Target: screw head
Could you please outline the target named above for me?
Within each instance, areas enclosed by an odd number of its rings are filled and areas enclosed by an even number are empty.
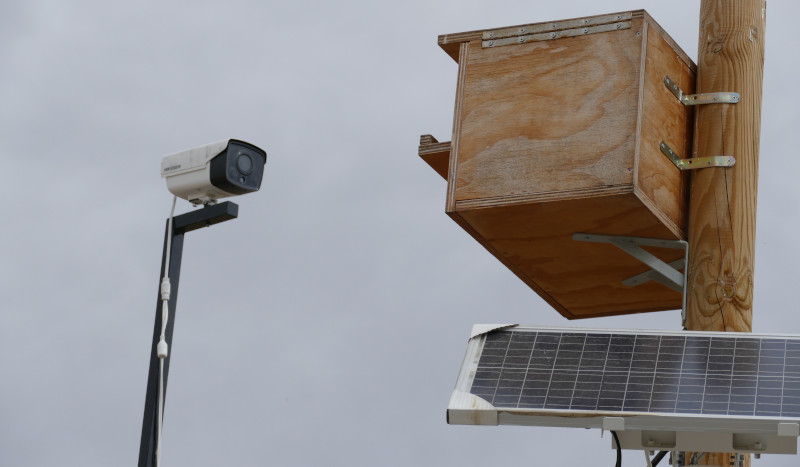
[[[493,46],[493,41],[489,41],[488,44],[489,46]]]
[[[492,38],[494,37],[494,33],[491,33],[491,31],[488,35],[488,37]]]

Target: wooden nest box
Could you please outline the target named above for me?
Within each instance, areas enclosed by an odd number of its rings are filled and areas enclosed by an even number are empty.
[[[685,240],[688,213],[688,175],[662,152],[662,142],[683,158],[691,157],[693,113],[666,84],[668,80],[685,93],[694,93],[696,66],[657,23],[643,10],[622,13],[439,36],[439,45],[459,64],[452,141],[439,143],[430,135],[422,135],[418,154],[447,180],[446,212],[473,237],[565,317],[571,319],[682,308],[682,293],[653,281],[630,287],[622,282],[649,270],[648,266],[613,245],[573,240],[575,233]],[[650,247],[644,248],[667,263],[684,257],[684,251]]]

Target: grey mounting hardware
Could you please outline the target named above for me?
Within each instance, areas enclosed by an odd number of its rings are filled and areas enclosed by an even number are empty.
[[[735,158],[732,156],[712,156],[699,158],[681,159],[663,140],[660,144],[661,152],[667,156],[679,170],[686,170],[710,167],[732,167],[735,163]]]
[[[735,92],[724,92],[693,94],[684,94],[677,84],[667,76],[664,80],[665,85],[676,97],[679,101],[685,105],[696,105],[722,103],[735,104],[739,102],[740,98],[740,94]]]
[[[673,240],[650,238],[592,234],[586,233],[574,233],[572,239],[578,241],[600,243],[608,243],[616,246],[652,269],[621,281],[623,284],[631,287],[640,285],[652,280],[682,293],[682,323],[685,323],[686,303],[686,278],[689,249],[689,243],[683,240]],[[647,246],[663,248],[684,249],[684,258],[667,263],[640,247]],[[681,267],[685,272],[680,272]]]
[[[573,37],[619,30],[631,29],[632,12],[621,13],[601,16],[548,23],[531,24],[522,26],[485,31],[482,35],[482,48],[489,48],[530,42],[551,40],[566,37]]]

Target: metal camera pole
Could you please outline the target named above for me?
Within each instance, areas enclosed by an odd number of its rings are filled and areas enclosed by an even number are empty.
[[[238,218],[238,205],[231,202],[226,202],[216,205],[212,205],[174,217],[173,224],[170,257],[166,258],[167,236],[169,231],[168,224],[165,232],[164,249],[162,256],[162,263],[160,271],[164,271],[165,261],[169,260],[169,277],[171,284],[171,293],[169,304],[171,315],[167,325],[165,336],[170,350],[172,350],[172,340],[176,311],[177,296],[183,245],[183,238],[185,233],[232,219]],[[158,392],[159,360],[155,349],[160,336],[162,319],[162,302],[159,288],[152,343],[140,447],[138,467],[153,467],[155,463]],[[164,399],[166,396],[167,380],[171,353],[164,360],[163,384],[164,388]]]

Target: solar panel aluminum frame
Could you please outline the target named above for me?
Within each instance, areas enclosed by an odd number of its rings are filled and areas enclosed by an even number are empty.
[[[800,434],[800,417],[721,415],[703,414],[560,409],[542,409],[495,407],[487,400],[470,392],[488,333],[500,329],[528,330],[532,332],[591,333],[619,335],[727,337],[740,338],[744,337],[798,339],[800,336],[732,333],[709,333],[686,331],[678,332],[571,328],[507,325],[475,325],[472,332],[454,391],[451,396],[447,411],[447,423],[459,425],[509,425],[555,427],[595,428],[617,431],[622,449],[699,451],[706,452],[733,452],[797,454],[797,439]]]

